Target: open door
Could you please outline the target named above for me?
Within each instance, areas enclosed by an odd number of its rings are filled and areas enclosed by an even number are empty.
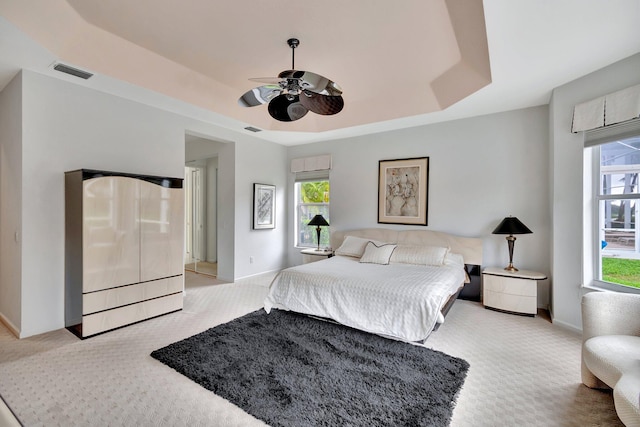
[[[185,250],[184,262],[186,270],[217,277],[217,162],[217,158],[210,158],[189,163],[185,168]]]

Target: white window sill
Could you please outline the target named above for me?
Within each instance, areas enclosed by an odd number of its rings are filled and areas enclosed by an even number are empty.
[[[582,287],[589,290],[605,292],[616,292],[625,293],[640,294],[640,288],[636,288],[608,283],[606,282],[594,281],[589,284],[583,284]]]

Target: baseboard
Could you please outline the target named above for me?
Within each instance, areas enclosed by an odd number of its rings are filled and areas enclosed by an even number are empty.
[[[15,327],[11,321],[4,315],[0,312],[0,321],[16,338],[20,338],[20,333],[19,329]]]
[[[550,312],[551,318],[553,324],[565,329],[581,334],[582,334],[582,329],[577,327],[574,325],[555,319],[552,312]]]
[[[255,278],[260,276],[272,274],[280,271],[283,269],[275,269],[273,270],[267,271],[250,275],[240,277],[236,277],[234,281],[242,280],[251,278]]]

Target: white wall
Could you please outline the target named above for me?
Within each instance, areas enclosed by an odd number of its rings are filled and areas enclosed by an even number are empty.
[[[581,298],[584,292],[582,288],[582,272],[583,250],[582,245],[583,225],[583,135],[570,133],[572,120],[573,106],[578,103],[640,83],[640,53],[555,89],[550,104],[550,161],[553,177],[551,189],[552,205],[552,270],[554,281],[552,300],[554,322],[576,329],[581,329]]]
[[[90,89],[90,81],[78,85],[24,70],[22,75],[23,107],[22,160],[14,153],[6,162],[17,162],[22,165],[21,175],[15,185],[22,185],[22,263],[18,268],[22,275],[20,285],[22,295],[20,336],[24,337],[64,327],[64,171],[82,168],[90,168],[164,176],[183,177],[185,160],[184,148],[186,131],[227,141],[236,135],[235,144],[224,144],[220,151],[220,176],[227,184],[218,199],[227,201],[225,208],[219,212],[222,225],[218,238],[226,243],[218,258],[226,257],[227,271],[223,272],[228,280],[256,273],[281,268],[285,229],[273,230],[268,241],[253,235],[245,218],[251,211],[251,180],[270,176],[282,189],[287,176],[283,169],[285,149],[281,146],[234,133],[202,121],[192,119]],[[264,258],[258,268],[243,261],[254,246],[273,255]],[[238,172],[245,163],[249,165],[250,173]],[[234,217],[236,211],[242,212],[239,225]],[[2,204],[2,216],[9,209]],[[0,288],[7,289],[3,282]]]
[[[285,206],[287,191],[287,175],[288,167],[285,146],[271,146],[262,142],[237,146],[237,156],[244,158],[236,174],[236,201],[238,208],[235,217],[236,235],[247,235],[246,239],[236,238],[236,253],[240,254],[236,259],[236,268],[240,273],[236,277],[245,277],[279,269],[285,266],[286,260],[287,210]],[[252,230],[253,200],[253,183],[276,185],[276,208],[275,229],[268,229]],[[219,188],[223,183],[219,181]],[[249,261],[253,257],[253,264]]]
[[[18,74],[5,88],[0,94],[0,207],[0,270],[0,318],[14,333],[18,333],[22,325],[21,294],[21,246],[20,237],[22,233],[21,208],[22,197],[21,193],[22,153],[22,75]]]
[[[549,249],[550,244],[548,141],[548,108],[543,106],[532,108],[329,142],[290,147],[288,151],[289,159],[327,153],[332,155],[333,165],[331,172],[331,230],[342,230],[369,227],[385,227],[401,229],[419,229],[419,226],[377,224],[378,177],[378,160],[418,157],[430,157],[428,229],[447,232],[459,235],[483,238],[484,266],[507,266],[508,252],[505,236],[491,235],[492,231],[505,216],[515,215],[532,230],[534,234],[517,236],[514,254],[514,263],[518,268],[550,273]],[[288,201],[290,217],[289,236],[289,265],[301,263],[299,251],[293,247],[293,194]],[[548,281],[539,285],[538,306],[548,306]],[[288,186],[293,189],[293,177],[290,173]]]

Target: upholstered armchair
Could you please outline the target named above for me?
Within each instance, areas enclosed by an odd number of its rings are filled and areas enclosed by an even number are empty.
[[[616,412],[623,423],[627,426],[640,426],[640,295],[611,292],[592,292],[583,296],[582,301],[583,342],[582,349],[582,383],[591,388],[612,388]]]

